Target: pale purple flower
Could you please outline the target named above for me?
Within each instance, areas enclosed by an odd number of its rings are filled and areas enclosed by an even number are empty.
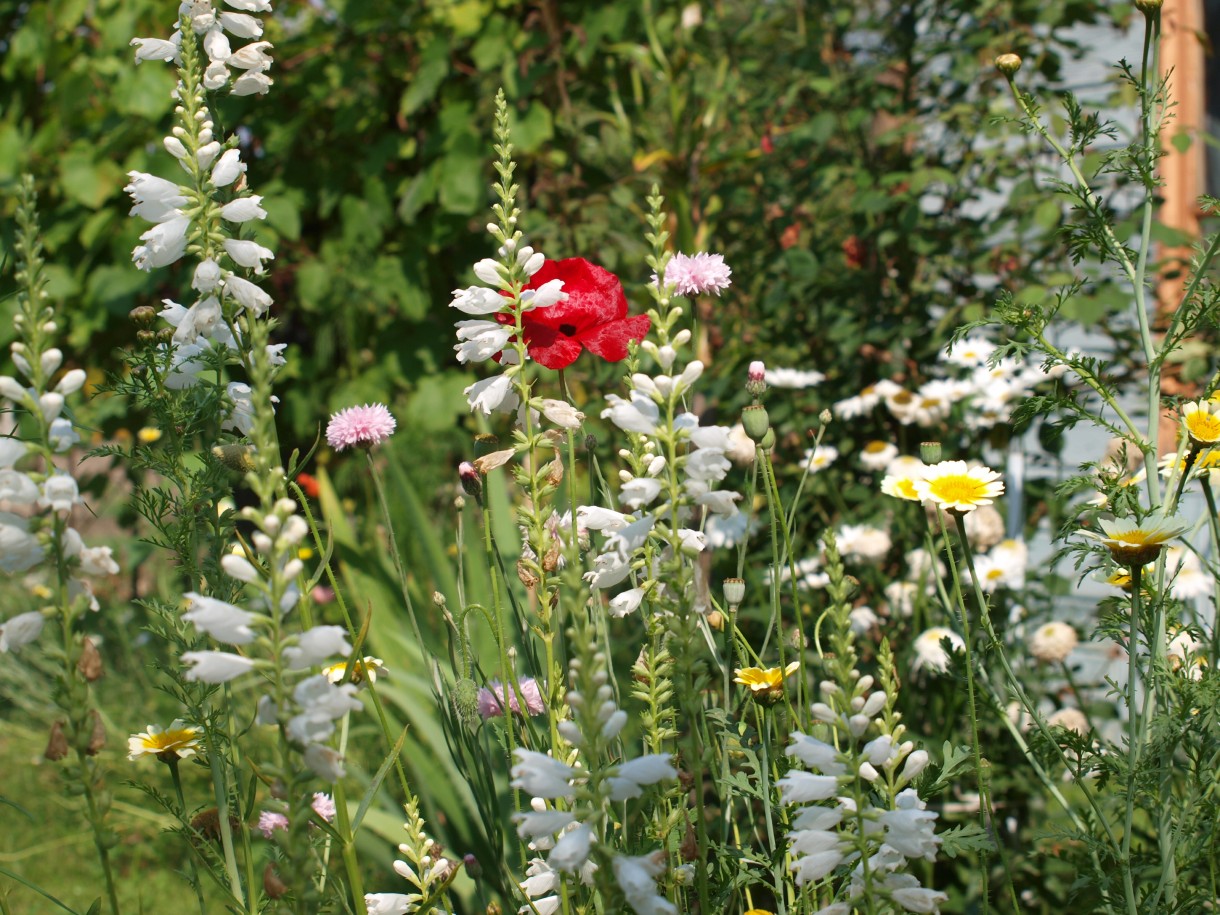
[[[264,810],[260,812],[257,826],[265,838],[270,839],[276,829],[280,829],[287,830],[289,823],[287,816],[281,813]]]
[[[477,699],[477,708],[481,717],[485,720],[503,715],[504,685],[498,681],[492,681],[489,688],[480,688]],[[524,701],[527,714],[533,716],[544,713],[545,705],[537,681],[531,676],[518,680],[519,695]],[[514,714],[521,715],[521,706],[516,690],[509,689],[508,706]]]
[[[317,791],[313,796],[311,807],[316,814],[328,823],[333,821],[336,815],[336,808],[335,803],[331,795]]]
[[[722,255],[701,252],[695,255],[677,254],[666,265],[664,280],[666,286],[673,286],[677,295],[689,297],[710,293],[720,296],[720,292],[731,285],[731,270],[724,262]]]
[[[369,447],[378,444],[391,435],[396,430],[396,421],[386,406],[379,404],[370,404],[362,406],[350,407],[331,416],[326,432],[328,444],[336,450],[341,451],[353,446]]]

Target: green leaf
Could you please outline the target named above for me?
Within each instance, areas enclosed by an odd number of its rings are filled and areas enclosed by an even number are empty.
[[[0,866],[0,873],[19,883],[50,901],[72,915],[79,915],[74,910],[52,895],[24,878],[18,874]],[[89,912],[100,911],[100,897],[91,908]]]
[[[351,831],[354,835],[359,828],[387,773],[401,752],[406,738],[408,729],[404,728],[393,747],[387,755],[371,781],[358,807],[356,814],[351,823]]]
[[[399,111],[402,116],[411,115],[433,99],[449,71],[449,46],[445,39],[439,38],[433,40],[423,51],[420,65],[414,74],[400,100]]]
[[[951,858],[955,858],[962,854],[976,854],[989,852],[995,849],[995,845],[989,834],[977,823],[971,822],[942,832],[938,834],[942,838],[941,852]]]
[[[124,174],[115,163],[108,159],[95,160],[93,148],[75,147],[64,154],[59,165],[60,180],[66,196],[91,209],[97,209],[122,186]]]

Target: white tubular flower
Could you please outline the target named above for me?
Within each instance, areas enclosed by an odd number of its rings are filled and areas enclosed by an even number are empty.
[[[619,778],[627,779],[638,785],[645,786],[652,785],[664,780],[675,779],[678,774],[676,769],[672,766],[670,754],[648,754],[619,765],[617,772]]]
[[[31,611],[13,617],[0,626],[0,654],[11,651],[15,651],[36,640],[41,633],[45,621],[43,616],[37,611]]]
[[[258,195],[252,195],[234,200],[223,206],[219,211],[222,218],[231,222],[240,223],[256,219],[266,219],[267,211],[260,206],[263,197]]]
[[[644,434],[655,434],[659,420],[659,406],[639,391],[633,391],[629,401],[613,394],[608,395],[607,399],[610,405],[601,414],[602,418],[607,418],[623,431]]]
[[[180,37],[175,33],[175,40],[167,40],[156,38],[134,38],[128,43],[136,48],[135,61],[138,64],[144,61],[175,61],[178,56],[180,49],[179,45]]]
[[[245,39],[256,39],[261,37],[263,33],[263,26],[260,20],[252,16],[242,13],[236,13],[224,11],[219,14],[218,19],[222,27],[234,36]]]
[[[580,506],[577,510],[577,524],[579,528],[603,532],[608,534],[620,531],[627,527],[631,522],[628,515],[598,506]]]
[[[273,303],[271,296],[254,283],[230,273],[224,278],[224,287],[235,301],[250,312],[256,317],[261,317]]]
[[[252,670],[255,666],[254,660],[226,652],[214,651],[185,652],[180,659],[192,666],[185,674],[186,680],[217,684],[227,682]]]
[[[214,27],[204,33],[202,43],[204,50],[211,62],[224,62],[229,58],[232,52],[228,39],[220,28]]]
[[[231,577],[245,583],[253,583],[261,580],[262,576],[252,564],[243,556],[232,553],[223,556],[220,563],[223,570]]]
[[[54,511],[71,511],[72,507],[80,501],[78,487],[74,478],[67,474],[56,473],[46,479],[43,485],[42,495],[38,500],[38,504],[44,508],[49,508]]]
[[[480,286],[471,286],[465,289],[455,289],[449,306],[470,315],[482,315],[500,312],[508,304],[508,300],[496,291]]]
[[[505,373],[478,381],[464,389],[471,410],[479,410],[489,416],[493,411],[510,412],[516,408],[518,401],[516,393],[511,390],[511,380]]]
[[[263,273],[263,261],[273,259],[275,253],[253,241],[247,240],[226,239],[223,243],[225,250],[235,263],[253,270],[257,274]]]
[[[298,645],[283,649],[283,657],[290,669],[302,669],[316,665],[333,656],[350,654],[351,648],[346,639],[347,632],[342,626],[324,625],[314,627],[302,633]]]
[[[742,498],[741,493],[725,490],[702,493],[696,497],[696,504],[705,507],[714,514],[727,518],[735,517],[739,511],[735,503]]]
[[[346,774],[343,764],[343,757],[337,750],[318,743],[307,745],[304,752],[303,758],[306,765],[314,774],[323,779],[332,782],[336,781]]]
[[[367,915],[405,915],[412,911],[417,900],[405,894],[389,893],[368,893],[364,897]]]
[[[232,183],[242,174],[246,172],[246,164],[241,162],[239,149],[228,149],[216,161],[212,169],[211,180],[214,187],[218,188],[227,186]]]
[[[230,72],[223,60],[214,60],[209,63],[204,72],[202,79],[203,84],[206,89],[213,91],[223,87],[228,81],[230,77]]]
[[[247,384],[240,382],[230,382],[227,387],[227,394],[234,404],[231,412],[222,424],[221,429],[235,429],[243,435],[248,435],[252,429],[254,420],[252,399],[252,390]]]
[[[935,861],[936,851],[942,840],[934,831],[937,812],[925,810],[926,805],[914,790],[908,788],[900,792],[895,800],[898,809],[885,811],[880,814],[879,821],[884,827],[886,832],[885,842],[908,858],[923,858],[929,861]]]
[[[478,279],[486,284],[500,288],[505,288],[506,281],[502,273],[503,267],[497,260],[486,258],[477,262],[473,267],[473,271]]]
[[[0,471],[0,501],[6,501],[16,505],[31,505],[40,498],[40,490],[36,483],[25,474],[9,469]]]
[[[0,512],[0,570],[10,574],[25,571],[42,561],[44,550],[36,538],[28,533],[28,522],[20,516],[7,512]]]
[[[648,478],[636,478],[624,484],[621,489],[620,496],[622,503],[634,510],[650,504],[655,500],[662,490],[662,484],[659,480]]]
[[[24,442],[18,439],[0,436],[0,468],[11,468],[13,464],[27,453],[28,449]]]
[[[615,856],[612,861],[612,870],[628,904],[637,915],[676,915],[677,910],[674,904],[658,893],[655,881],[665,870],[665,852],[659,852],[653,855],[635,857]]]
[[[221,282],[221,271],[219,266],[211,257],[199,262],[194,272],[191,286],[197,291],[204,294],[212,292]]]
[[[512,328],[493,321],[471,320],[457,322],[457,336],[460,342],[454,346],[458,361],[462,363],[485,361],[503,350],[512,335]]]
[[[178,185],[170,181],[137,171],[132,171],[127,173],[131,181],[123,190],[132,197],[134,205],[128,213],[155,223],[159,223],[178,216],[182,216],[180,209],[187,201]]]
[[[133,262],[139,269],[147,271],[174,263],[186,253],[186,233],[189,227],[190,221],[185,215],[170,217],[139,236],[146,243],[135,248],[132,255]]]
[[[568,294],[563,291],[563,281],[558,279],[548,281],[536,289],[524,290],[521,294],[522,311],[527,311],[539,308],[546,308],[568,299]]]
[[[551,836],[575,822],[575,817],[570,811],[547,810],[518,813],[513,816],[513,820],[518,823],[517,834],[524,839],[532,839],[545,836]]]
[[[703,551],[707,545],[707,538],[704,532],[692,529],[680,529],[678,533],[680,544],[682,551],[690,555],[695,555]]]
[[[785,804],[800,803],[824,800],[834,797],[838,789],[838,781],[836,777],[828,775],[815,775],[800,771],[795,771],[790,773],[776,783],[780,790]]]
[[[245,73],[234,82],[230,93],[235,96],[266,95],[274,81],[264,73],[260,71],[250,71]]]
[[[580,824],[559,839],[547,857],[548,864],[558,871],[571,872],[583,866],[588,859],[595,836],[589,826]]]
[[[266,41],[255,41],[228,55],[226,62],[228,66],[238,69],[260,71],[270,68],[273,62],[272,58],[265,52],[273,45]]]
[[[255,615],[228,603],[189,591],[185,596],[188,601],[188,610],[183,615],[183,619],[191,623],[200,631],[223,643],[235,645],[247,644],[253,641],[257,635],[249,625],[256,619]]]
[[[566,401],[550,399],[542,399],[541,404],[541,409],[544,416],[551,422],[563,428],[572,429],[578,429],[586,416]]]
[[[270,12],[272,9],[270,0],[224,0],[225,4],[235,9],[245,12]]]
[[[118,574],[119,566],[113,558],[113,550],[107,546],[90,548],[82,548],[79,555],[81,565],[80,569],[83,574],[96,576]]]
[[[513,779],[511,786],[525,791],[533,796],[548,799],[564,798],[571,799],[575,794],[569,781],[575,774],[575,770],[570,767],[539,752],[518,748],[513,752],[518,761],[512,768],[510,773]]]
[[[57,391],[53,391],[42,394],[38,398],[38,407],[45,420],[52,420],[58,416],[64,406],[65,398],[63,394]]]
[[[843,775],[846,771],[846,766],[838,759],[839,751],[831,745],[795,730],[790,736],[792,743],[785,750],[786,755],[794,756],[811,768],[825,775],[836,776]]]
[[[640,606],[645,592],[642,588],[632,588],[619,594],[612,598],[609,604],[610,615],[616,618],[621,618],[631,614]]]

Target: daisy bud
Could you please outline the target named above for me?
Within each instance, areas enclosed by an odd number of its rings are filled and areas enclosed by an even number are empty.
[[[1011,79],[1018,71],[1022,65],[1022,60],[1019,55],[1012,53],[1005,53],[996,57],[994,63],[996,67],[1002,74]],[[1148,4],[1155,3],[1159,9],[1160,4],[1160,0],[1136,0],[1137,7],[1141,8],[1141,2]]]
[[[765,407],[756,403],[743,407],[741,419],[743,427],[748,437],[756,443],[761,443],[770,431],[769,416]]]
[[[474,465],[470,462],[461,462],[458,467],[459,479],[464,491],[469,495],[477,499],[481,499],[483,485],[478,473]]]
[[[724,598],[731,610],[735,610],[740,604],[744,598],[746,586],[744,580],[739,578],[729,578],[724,581],[722,585]]]

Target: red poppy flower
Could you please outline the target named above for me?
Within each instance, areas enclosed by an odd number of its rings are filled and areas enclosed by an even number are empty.
[[[540,270],[531,277],[525,289],[535,289],[552,280],[562,280],[567,299],[553,305],[525,312],[523,316],[524,335],[530,357],[539,364],[551,369],[562,369],[572,364],[584,348],[608,361],[617,362],[627,357],[628,342],[642,340],[650,328],[650,320],[646,315],[628,316],[628,304],[620,282],[614,274],[581,258],[570,258],[558,261],[546,260]],[[499,314],[496,320],[506,324],[514,323],[510,315]]]
[[[320,486],[318,480],[313,476],[307,473],[301,472],[297,477],[296,481],[308,498],[315,499],[319,497],[320,491]]]

